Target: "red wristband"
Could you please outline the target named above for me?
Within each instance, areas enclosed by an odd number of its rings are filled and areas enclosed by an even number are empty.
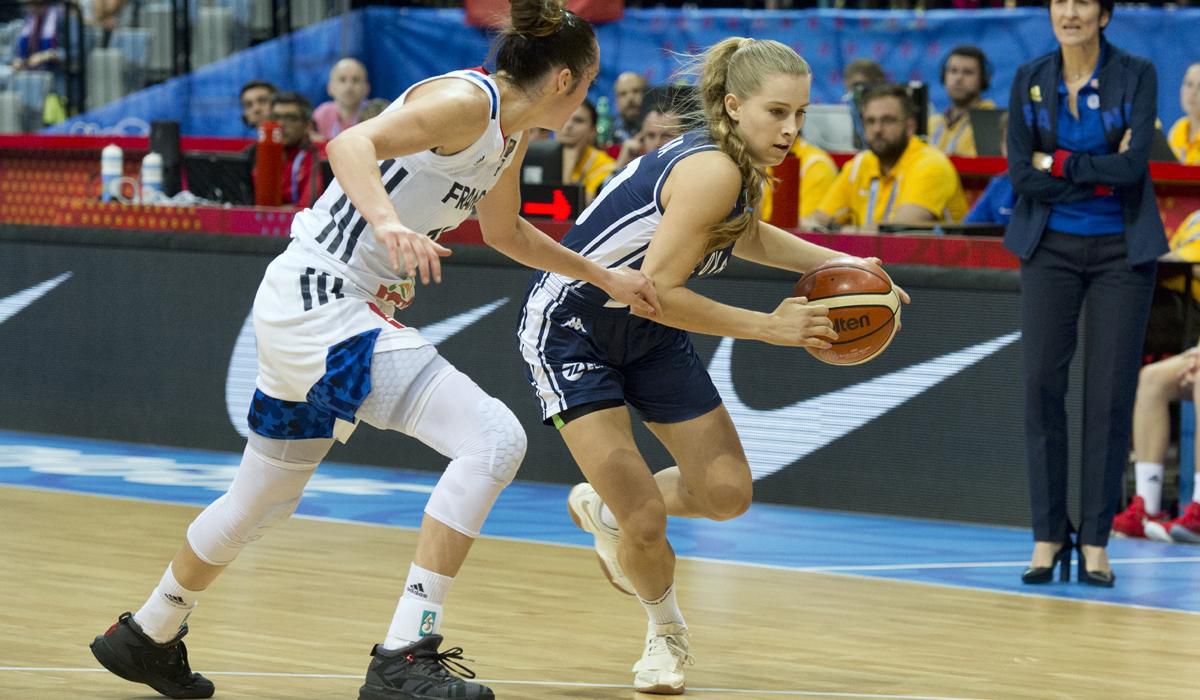
[[[1072,155],[1072,152],[1061,149],[1055,151],[1053,158],[1053,163],[1051,169],[1051,175],[1058,177],[1063,177],[1065,161]]]

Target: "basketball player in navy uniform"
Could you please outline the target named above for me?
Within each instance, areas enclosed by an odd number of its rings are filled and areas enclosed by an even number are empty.
[[[399,312],[413,301],[416,277],[424,283],[441,281],[440,257],[450,253],[433,240],[477,210],[485,242],[517,261],[588,282],[653,317],[658,312],[653,287],[641,273],[612,270],[565,248],[519,218],[519,164],[527,148],[522,132],[533,127],[558,130],[582,102],[598,70],[598,48],[592,29],[558,0],[513,0],[511,27],[498,38],[496,75],[462,70],[415,84],[378,117],[347,130],[327,146],[336,179],[314,206],[295,216],[290,247],[269,265],[253,306],[260,369],[249,419],[251,434],[233,485],[189,525],[186,540],[141,610],[125,614],[91,645],[96,658],[111,672],[173,698],[211,697],[214,684],[190,669],[183,641],[186,619],[202,593],[244,547],[294,511],[307,482],[336,439],[345,440],[358,421],[413,436],[451,459],[427,504],[413,563],[384,642],[375,646],[359,699],[493,698],[493,691],[448,672],[448,666],[474,677],[460,662],[462,649],[440,650],[444,599],[498,494],[513,479],[526,450],[526,436],[512,413],[444,359]]]
[[[611,269],[637,268],[653,280],[663,311],[653,320],[642,318],[589,282],[554,272],[535,275],[519,326],[519,343],[546,422],[556,426],[588,481],[571,489],[568,506],[579,527],[593,534],[602,569],[616,588],[637,596],[650,618],[642,656],[633,668],[637,691],[677,695],[685,689],[684,666],[691,663],[687,626],[675,599],[673,551],[665,536],[667,515],[725,520],[741,515],[751,504],[752,476],[736,430],[687,332],[695,332],[793,346],[828,348],[837,337],[824,307],[799,298],[788,298],[769,314],[721,304],[686,288],[687,279],[719,273],[732,256],[801,273],[840,253],[810,243],[757,219],[766,167],[781,163],[798,135],[809,99],[811,72],[805,61],[786,45],[775,42],[731,37],[709,48],[695,69],[703,113],[693,118],[695,129],[634,161],[601,191],[563,240],[562,244]],[[678,463],[653,475],[634,443],[628,403]]]

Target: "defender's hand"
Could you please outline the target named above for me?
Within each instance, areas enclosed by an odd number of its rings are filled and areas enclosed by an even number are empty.
[[[611,270],[601,288],[614,300],[628,305],[633,313],[638,316],[653,319],[660,317],[661,308],[653,282],[640,271],[631,269]]]

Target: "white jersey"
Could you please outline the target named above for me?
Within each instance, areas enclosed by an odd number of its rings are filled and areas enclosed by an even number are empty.
[[[255,402],[259,420],[289,426],[293,410],[279,401],[318,407],[323,421],[317,433],[286,434],[291,437],[346,436],[369,383],[363,381],[373,353],[420,347],[430,343],[416,330],[399,321],[396,312],[412,303],[413,281],[392,271],[386,248],[375,240],[370,227],[335,180],[313,206],[297,214],[292,223],[292,245],[271,263],[258,290],[253,313],[259,362],[257,387],[266,397]],[[428,151],[378,162],[382,180],[402,225],[434,237],[459,225],[500,177],[520,142],[520,135],[506,138],[499,127],[499,91],[493,79],[476,71],[459,71],[442,76],[467,80],[488,94],[491,108],[489,126],[475,143],[460,153],[444,157]],[[387,111],[400,108],[408,94],[407,90]]]
[[[501,131],[499,89],[493,77],[475,70],[461,70],[430,78],[411,87],[388,107],[384,113],[400,108],[413,89],[433,80],[454,78],[466,80],[487,94],[490,102],[490,120],[484,132],[471,146],[456,154],[443,156],[427,151],[378,162],[383,183],[402,225],[436,239],[441,233],[455,228],[470,215],[475,205],[495,184],[509,163],[521,139],[521,134],[507,136]],[[391,267],[386,247],[375,240],[370,226],[353,205],[335,179],[312,207],[296,214],[290,232],[307,250],[320,256],[322,266],[338,273],[352,283],[373,294],[381,286],[391,289],[401,277]]]

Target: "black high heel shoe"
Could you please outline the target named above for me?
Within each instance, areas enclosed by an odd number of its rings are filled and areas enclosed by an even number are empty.
[[[1052,564],[1048,567],[1028,567],[1021,575],[1022,584],[1044,584],[1052,582],[1055,567],[1059,567],[1059,581],[1064,582],[1069,580],[1069,570],[1071,555],[1074,546],[1068,539],[1053,556]]]
[[[1085,556],[1083,552],[1082,545],[1079,545],[1078,572],[1078,580],[1083,583],[1093,586],[1110,588],[1114,587],[1115,581],[1115,573],[1110,570],[1106,572],[1102,571],[1091,571],[1087,569]]]

